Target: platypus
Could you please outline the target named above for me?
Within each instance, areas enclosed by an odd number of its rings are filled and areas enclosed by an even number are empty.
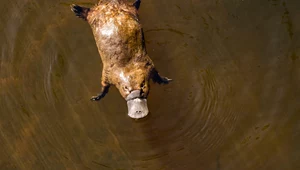
[[[138,119],[147,116],[149,112],[147,104],[147,99],[150,89],[149,82],[152,78],[153,83],[166,84],[173,80],[160,75],[155,67],[146,50],[145,41],[143,31],[138,14],[138,10],[142,0],[136,0],[134,3],[130,3],[125,0],[100,0],[93,8],[82,7],[74,4],[70,7],[76,16],[88,22],[92,30],[101,59],[103,66],[101,82],[102,86],[101,93],[91,98],[92,101],[98,101],[104,97],[108,92],[111,85],[117,87],[121,95],[127,102],[128,110],[128,114],[131,118]]]

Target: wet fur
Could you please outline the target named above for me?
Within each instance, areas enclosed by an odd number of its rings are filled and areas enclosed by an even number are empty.
[[[92,29],[94,36],[103,65],[102,78],[102,90],[100,94],[92,97],[92,100],[99,100],[104,97],[111,85],[115,85],[119,90],[124,99],[132,90],[142,90],[142,96],[146,98],[149,92],[149,80],[151,79],[160,84],[166,84],[172,80],[165,77],[161,77],[155,67],[146,50],[142,27],[139,21],[138,11],[141,1],[138,0],[132,4],[128,4],[127,1],[121,0],[102,0],[94,7],[90,9],[76,5],[72,5],[72,10],[78,17],[88,21]]]

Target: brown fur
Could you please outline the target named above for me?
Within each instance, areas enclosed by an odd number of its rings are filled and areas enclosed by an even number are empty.
[[[77,6],[72,9],[76,14],[78,16],[88,21],[92,29],[101,59],[103,64],[102,79],[102,84],[104,93],[107,93],[109,85],[115,85],[119,90],[124,99],[132,90],[142,90],[143,94],[143,97],[147,97],[149,90],[149,82],[150,78],[159,83],[167,83],[171,79],[160,77],[155,69],[152,61],[146,51],[144,38],[141,23],[140,25],[137,8],[133,5],[130,5],[126,2],[122,0],[102,0],[94,7],[90,9]],[[78,10],[83,12],[81,14]]]

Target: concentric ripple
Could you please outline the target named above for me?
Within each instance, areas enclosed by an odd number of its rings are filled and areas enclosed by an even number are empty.
[[[300,94],[299,25],[297,12],[300,6],[297,0],[283,1],[264,1],[258,0],[246,1],[213,1],[209,0],[195,1],[141,1],[140,16],[144,29],[148,52],[161,75],[175,80],[167,85],[151,84],[151,91],[148,100],[150,114],[144,119],[137,121],[128,118],[126,102],[115,88],[111,88],[107,96],[99,102],[90,102],[90,97],[99,93],[102,65],[91,30],[86,22],[75,17],[68,6],[73,3],[91,7],[97,0],[86,0],[81,2],[34,0],[9,0],[0,3],[0,141],[0,169],[22,170],[29,169],[60,169],[97,170],[101,169],[130,170],[190,170],[206,169],[210,170],[295,169],[299,166]]]

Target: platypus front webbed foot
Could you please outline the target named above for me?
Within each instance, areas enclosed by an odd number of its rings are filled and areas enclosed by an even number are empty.
[[[97,101],[104,97],[102,94],[100,94],[96,96],[92,96],[90,100],[95,101]]]
[[[162,84],[167,84],[172,81],[173,81],[173,80],[166,77],[161,77],[161,78],[160,82],[157,83]]]
[[[103,85],[101,93],[96,96],[92,96],[90,100],[94,101],[98,101],[104,97],[106,97],[104,96],[108,93],[109,89],[110,86],[108,85],[104,86]]]
[[[154,82],[160,84],[167,84],[172,81],[173,81],[173,80],[166,77],[160,76],[158,72],[156,71],[158,70],[154,70],[152,76],[153,83]]]
[[[87,20],[88,13],[90,10],[90,8],[83,7],[73,4],[71,5],[71,9],[75,14],[76,16],[85,20]]]

